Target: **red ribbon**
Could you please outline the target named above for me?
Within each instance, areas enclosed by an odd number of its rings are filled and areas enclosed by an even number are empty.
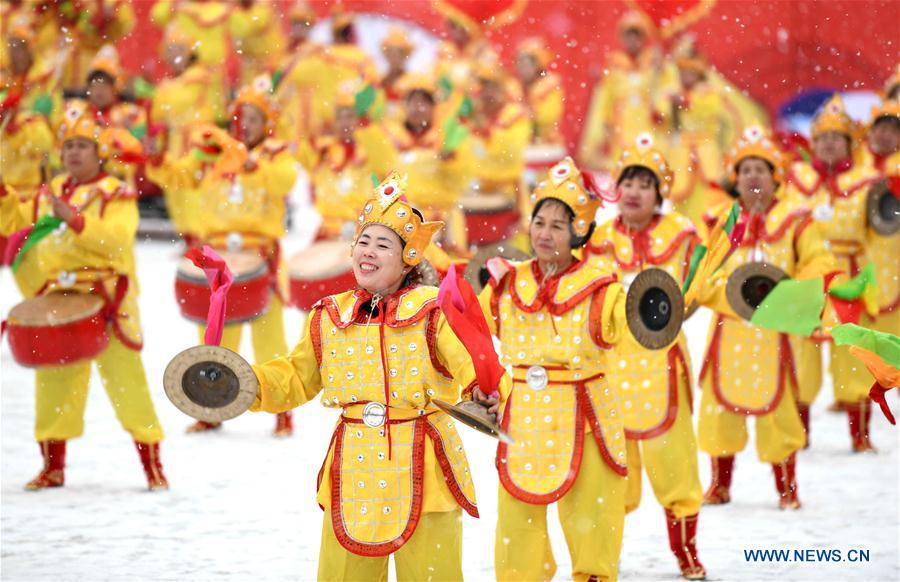
[[[233,282],[233,275],[224,260],[208,245],[204,245],[201,249],[194,247],[187,250],[184,256],[205,272],[210,288],[210,303],[207,318],[207,327],[204,338],[204,344],[209,345],[219,345],[222,338],[227,300],[227,294]]]
[[[891,388],[885,388],[876,381],[872,386],[869,393],[869,398],[879,405],[885,417],[892,425],[896,425],[895,419],[885,399],[885,393]]]

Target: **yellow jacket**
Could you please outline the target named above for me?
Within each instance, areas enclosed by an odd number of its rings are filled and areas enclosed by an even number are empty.
[[[42,115],[21,110],[14,114],[13,119],[7,124],[0,137],[0,179],[25,194],[33,194],[43,181],[42,172],[42,165],[49,171],[52,161],[56,157],[55,138],[47,119]]]
[[[60,197],[78,212],[75,226],[63,225],[52,234],[42,239],[27,251],[17,274],[17,280],[26,297],[55,291],[72,290],[97,293],[106,298],[116,309],[110,325],[117,338],[129,348],[141,350],[142,340],[137,299],[139,291],[135,268],[133,247],[139,219],[135,193],[121,180],[102,173],[92,181],[78,185],[68,174],[57,176],[51,183],[51,193],[44,193],[34,197],[30,204],[16,204],[20,217],[18,226],[33,224],[40,217],[52,214],[52,206],[49,196]],[[116,287],[120,278],[127,280],[127,292],[117,305]],[[8,212],[7,204],[12,204],[11,195],[0,198],[3,213]]]
[[[680,332],[676,343],[668,350],[648,350],[636,343],[630,335],[614,349],[613,365],[609,369],[608,381],[619,390],[624,401],[621,409],[626,437],[633,439],[644,439],[656,437],[666,432],[674,423],[680,406],[692,407],[692,402],[678,403],[678,379],[682,377],[690,400],[691,371],[686,336]],[[655,268],[665,270],[681,285],[687,273],[691,256],[700,239],[690,219],[673,212],[665,215],[656,215],[642,231],[630,231],[619,218],[611,220],[597,228],[587,250],[615,270],[626,288],[637,274],[646,269]]]
[[[205,66],[194,64],[177,77],[163,79],[156,88],[151,109],[151,122],[155,124],[160,123],[166,125],[165,150],[177,160],[190,150],[190,134],[192,124],[213,123],[217,117],[213,104],[209,99],[207,92],[211,78]]]
[[[432,398],[454,403],[474,383],[475,375],[469,356],[446,322],[436,302],[437,289],[430,287],[403,288],[380,303],[376,314],[370,316],[371,295],[361,289],[324,298],[311,310],[302,338],[290,355],[253,367],[261,386],[251,411],[281,412],[300,406],[322,393],[323,406],[343,409],[319,477],[317,502],[332,515],[336,537],[344,548],[358,555],[385,555],[399,549],[412,534],[422,512],[450,511],[459,506],[477,518],[474,487],[464,452],[453,421],[432,405]],[[500,388],[503,401],[509,394],[508,378]],[[372,417],[362,411],[373,408],[382,410],[380,417]]]
[[[658,69],[653,63],[651,49],[647,49],[635,60],[618,51],[612,54],[607,65],[608,72],[594,89],[578,156],[582,163],[593,169],[610,169],[618,158],[622,150],[633,145],[637,136],[644,132],[654,132],[656,127],[653,113],[663,112],[666,106],[664,96],[675,86],[677,76],[673,66],[667,65]],[[664,143],[659,138],[655,143]]]
[[[527,111],[517,103],[507,103],[494,120],[482,127],[470,127],[470,134],[464,146],[468,148],[467,155],[471,158],[473,176],[479,184],[478,191],[483,194],[502,193],[514,201],[524,169],[524,151],[530,140],[531,134],[531,126]]]
[[[560,128],[564,111],[565,96],[559,76],[552,72],[538,79],[523,91],[531,117],[533,133],[531,142],[542,144],[562,144],[564,140],[561,133]]]
[[[568,491],[577,476],[585,432],[591,433],[604,459],[613,471],[624,476],[626,471],[625,444],[618,390],[605,379],[610,363],[608,350],[626,335],[625,294],[614,273],[591,259],[577,261],[566,271],[544,279],[535,260],[513,264],[497,257],[487,263],[492,279],[479,298],[492,332],[501,340],[501,362],[513,371],[515,388],[504,410],[503,425],[515,442],[509,445],[501,443],[498,449],[498,467],[501,483],[510,494],[527,503],[546,504],[556,501]],[[534,387],[527,382],[529,370],[541,367],[549,379],[547,385]]]
[[[315,116],[322,113],[316,107],[316,94],[319,76],[323,74],[322,62],[318,55],[325,47],[314,42],[309,41],[283,56],[275,67],[283,76],[276,89],[275,96],[280,108],[280,114],[278,122],[278,136],[289,141],[299,141],[318,134],[322,128],[323,121]]]
[[[314,190],[316,210],[323,220],[319,231],[327,238],[335,238],[347,233],[345,229],[355,228],[359,210],[369,197],[373,185],[372,174],[380,180],[392,169],[392,162],[396,159],[383,141],[384,134],[376,125],[356,129],[352,143],[345,144],[330,136],[304,140],[298,144],[297,159],[310,175]]]
[[[272,3],[256,1],[248,9],[238,4],[229,17],[229,30],[235,49],[241,60],[240,74],[238,86],[243,87],[252,82],[257,76],[266,72],[278,61],[282,54],[285,41],[280,21]]]
[[[735,316],[726,299],[725,290],[727,279],[738,267],[752,261],[765,261],[781,269],[792,279],[809,279],[824,276],[834,270],[834,258],[827,249],[819,225],[812,220],[810,211],[778,198],[760,221],[750,220],[742,243],[701,290],[700,303],[718,312],[711,322],[704,361],[700,374],[700,382],[711,382],[712,390],[720,404],[730,412],[755,415],[767,414],[776,408],[785,390],[798,388],[795,362],[787,335],[758,327]],[[731,203],[726,203],[712,210],[707,217],[707,224],[712,224],[717,218],[730,211]],[[739,220],[749,221],[746,210]]]
[[[868,254],[870,259],[877,266],[877,278],[879,305],[882,314],[900,308],[900,262],[897,257],[898,240],[897,236],[882,236],[872,232],[868,245]],[[876,157],[869,148],[864,146],[859,148],[859,159],[858,164],[881,177],[900,175],[900,151],[886,157]]]

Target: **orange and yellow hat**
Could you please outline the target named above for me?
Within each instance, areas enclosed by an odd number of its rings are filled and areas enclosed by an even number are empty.
[[[635,139],[635,145],[624,150],[616,164],[614,175],[614,180],[617,184],[624,171],[629,167],[638,166],[646,168],[654,174],[659,181],[659,193],[664,199],[669,197],[674,181],[674,173],[661,152],[655,148],[652,136],[648,133],[642,133]]]
[[[313,24],[317,21],[317,16],[315,12],[306,0],[296,0],[291,6],[288,13],[288,19],[291,21],[301,21]]]
[[[88,71],[89,76],[95,72],[103,72],[110,76],[113,80],[116,87],[120,85],[122,74],[123,72],[117,50],[113,45],[108,44],[101,47],[90,64]]]
[[[23,14],[19,14],[10,23],[7,36],[11,39],[16,38],[26,43],[30,49],[34,47],[35,37],[32,20]]]
[[[418,73],[405,73],[397,82],[397,87],[398,91],[404,98],[414,91],[421,91],[433,95],[438,91],[437,85],[433,77],[429,75]]]
[[[900,119],[900,99],[891,99],[883,101],[878,105],[872,107],[871,113],[871,117],[869,125],[870,129],[878,120],[888,117],[894,117]]]
[[[777,183],[783,183],[785,178],[785,165],[788,161],[788,157],[782,152],[780,147],[763,126],[759,125],[751,125],[746,128],[741,136],[727,154],[726,165],[730,174],[731,181],[735,182],[737,178],[737,168],[742,160],[753,157],[761,159],[769,163],[773,168],[773,177]]]
[[[547,47],[543,39],[538,37],[531,37],[520,43],[517,50],[519,54],[524,54],[532,57],[542,69],[547,69],[550,65],[553,59],[553,55]]]
[[[576,235],[580,237],[584,236],[588,233],[597,211],[603,204],[603,200],[610,201],[615,201],[615,190],[610,188],[608,192],[599,189],[591,176],[580,171],[571,157],[567,157],[549,169],[546,179],[538,183],[531,196],[531,201],[535,206],[542,200],[551,198],[561,201],[569,207],[574,214],[573,229]]]
[[[843,134],[849,137],[853,141],[857,132],[857,128],[855,122],[851,119],[847,113],[842,99],[839,94],[835,94],[829,100],[817,113],[813,120],[811,132],[813,139],[824,133],[831,132],[835,132]]]
[[[232,116],[234,117],[242,105],[250,105],[258,109],[266,118],[266,127],[268,134],[274,131],[280,111],[278,104],[272,97],[273,87],[272,78],[268,75],[260,75],[239,91],[232,104]]]
[[[617,29],[620,34],[629,30],[636,30],[642,33],[647,37],[655,35],[657,29],[653,22],[644,12],[637,10],[629,10],[620,18],[617,24]]]
[[[389,29],[388,33],[383,39],[381,43],[381,50],[384,51],[388,48],[397,48],[408,54],[412,53],[414,47],[411,42],[408,35],[404,29],[400,27],[394,26]]]
[[[85,107],[77,105],[73,105],[66,110],[61,121],[58,133],[60,145],[74,138],[84,138],[97,144],[98,157],[102,160],[113,158],[126,162],[138,162],[142,160],[143,148],[140,142],[131,133],[124,129],[115,127],[105,128],[101,127]]]
[[[424,257],[425,252],[435,234],[444,226],[441,221],[424,221],[411,205],[405,199],[406,179],[395,172],[391,172],[384,181],[375,188],[374,197],[366,202],[359,216],[354,241],[355,245],[364,229],[370,225],[375,224],[386,226],[399,236],[404,244],[402,259],[408,266],[416,266]]]
[[[333,10],[331,17],[331,28],[332,32],[336,32],[354,24],[355,16],[352,12],[348,12],[339,6]]]

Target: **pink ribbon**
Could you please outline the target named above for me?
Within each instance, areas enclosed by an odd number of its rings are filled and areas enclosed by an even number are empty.
[[[26,240],[32,231],[34,226],[30,226],[17,231],[9,236],[4,255],[2,258],[2,264],[9,267],[14,262],[15,258],[23,246]]]
[[[205,345],[219,345],[222,338],[227,300],[227,294],[233,282],[233,275],[224,260],[208,245],[204,245],[201,249],[195,247],[187,250],[184,256],[204,271],[210,287],[210,301],[207,319],[207,327],[204,339]]]

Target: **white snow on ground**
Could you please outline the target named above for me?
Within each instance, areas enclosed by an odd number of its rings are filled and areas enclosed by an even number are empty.
[[[119,427],[97,376],[92,380],[84,437],[69,443],[66,487],[37,493],[25,492],[22,487],[42,466],[33,436],[33,373],[15,364],[5,343],[0,351],[2,371],[2,479],[0,566],[3,580],[314,580],[323,514],[314,501],[315,480],[337,416],[314,402],[295,412],[296,435],[283,441],[271,437],[274,416],[248,413],[210,435],[186,435],[183,428],[191,422],[166,400],[161,377],[168,359],[195,341],[196,329],[178,315],[172,288],[178,248],[170,244],[143,241],[137,247],[145,341],[144,357],[158,413],[167,432],[161,455],[172,490],[148,494],[138,457],[128,435]],[[832,396],[827,386],[813,409],[813,447],[800,454],[798,470],[802,511],[779,512],[770,468],[757,462],[752,444],[738,457],[732,504],[701,511],[698,550],[712,580],[898,580],[898,432],[875,412],[872,437],[880,452],[874,455],[851,455],[845,417],[824,411]],[[493,545],[498,481],[493,463],[494,441],[461,427],[476,482],[482,519],[464,521],[464,569],[468,580],[493,580]],[[678,580],[676,562],[669,552],[662,512],[645,478],[643,505],[627,519],[619,576],[626,580]],[[748,563],[744,549],[839,550],[844,558],[851,549],[868,550],[869,562]],[[572,577],[563,537],[551,506],[552,537],[560,581]],[[709,314],[701,312],[687,323],[694,363],[700,362]],[[0,273],[0,306],[4,314],[19,299],[8,269]],[[298,340],[302,317],[293,309],[287,313],[288,341]],[[708,459],[702,456],[702,483],[709,483]],[[888,395],[897,415],[900,411],[895,393]]]

